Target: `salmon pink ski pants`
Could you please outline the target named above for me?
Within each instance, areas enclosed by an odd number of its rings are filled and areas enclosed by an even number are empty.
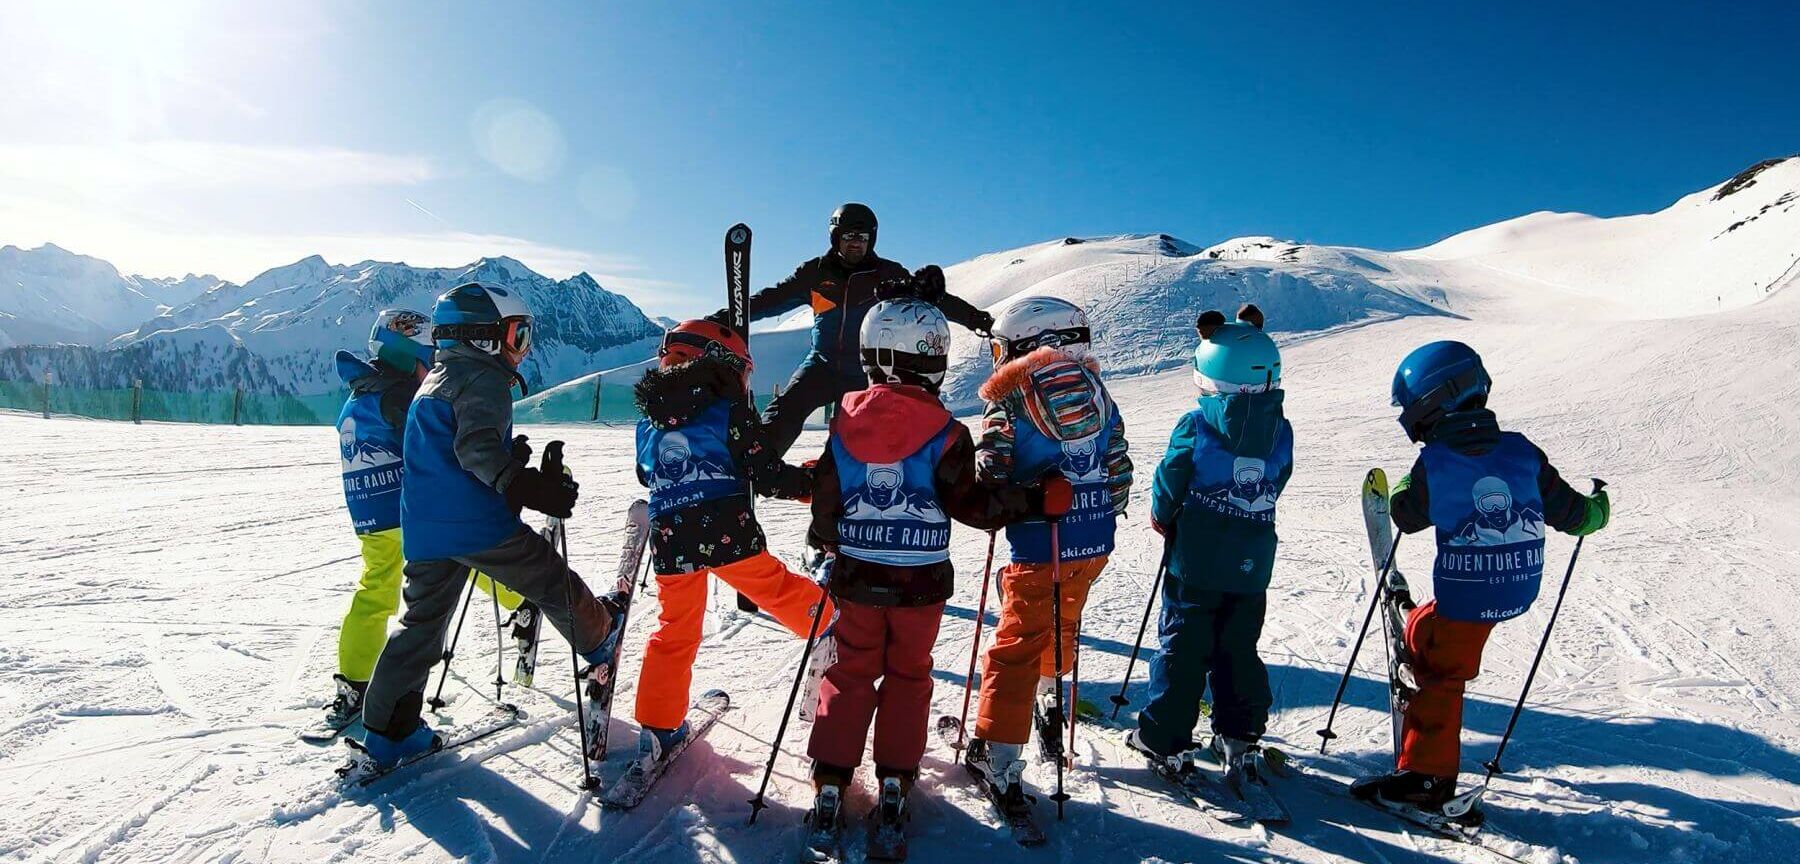
[[[874,726],[873,759],[883,774],[914,775],[925,751],[931,705],[933,653],[945,604],[914,607],[878,607],[840,600],[835,632],[837,659],[827,670],[820,688],[820,702],[807,753],[821,764],[849,770],[859,765],[872,721]]]
[[[1456,776],[1459,772],[1462,716],[1465,683],[1478,675],[1485,644],[1494,626],[1493,622],[1454,621],[1438,615],[1434,600],[1415,608],[1408,617],[1404,636],[1420,689],[1413,695],[1403,715],[1401,751],[1398,760],[1398,768],[1440,777]]]
[[[647,642],[636,693],[635,717],[641,726],[670,730],[680,725],[688,710],[693,666],[702,638],[707,602],[707,570],[690,573],[657,575],[660,606],[657,629]],[[802,639],[810,629],[814,604],[821,602],[822,590],[811,580],[790,570],[780,561],[766,551],[710,571]],[[832,611],[828,604],[820,620],[829,622]]]

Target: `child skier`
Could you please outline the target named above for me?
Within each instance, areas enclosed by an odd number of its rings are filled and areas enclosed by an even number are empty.
[[[1055,692],[1058,680],[1072,668],[1078,624],[1089,589],[1106,564],[1113,547],[1115,520],[1127,508],[1133,468],[1120,414],[1100,379],[1098,362],[1088,355],[1091,337],[1087,316],[1078,306],[1056,297],[1032,297],[1012,305],[997,319],[991,343],[995,372],[979,391],[987,406],[976,453],[977,473],[982,482],[1032,484],[1049,471],[1057,471],[1075,483],[1074,507],[1058,523],[1062,586],[1061,624],[1052,623],[1053,590],[1049,524],[1043,519],[1022,520],[1006,527],[1012,561],[998,573],[1002,605],[994,642],[987,652],[976,727],[964,759],[1004,796],[1023,800],[1021,752],[1036,718],[1041,749],[1047,759],[1062,758],[1062,723]],[[1051,627],[1060,625],[1065,651],[1061,669],[1056,668]]]
[[[1193,377],[1200,393],[1197,407],[1178,421],[1153,481],[1152,525],[1169,545],[1159,624],[1160,650],[1150,663],[1150,696],[1128,741],[1162,773],[1180,777],[1195,770],[1190,758],[1203,697],[1212,690],[1213,753],[1226,768],[1226,783],[1239,791],[1255,771],[1246,767],[1256,753],[1272,700],[1266,668],[1257,653],[1277,543],[1275,505],[1292,472],[1293,432],[1283,413],[1280,353],[1273,340],[1262,331],[1262,312],[1247,304],[1229,324],[1217,310],[1204,313],[1196,323],[1201,340],[1194,353]]]
[[[430,337],[431,320],[421,313],[401,308],[379,311],[368,340],[370,359],[366,361],[347,351],[336,352],[336,370],[351,392],[337,419],[345,501],[361,548],[362,576],[341,625],[338,643],[338,671],[333,676],[336,694],[317,727],[321,737],[331,737],[360,718],[364,691],[386,640],[389,619],[398,611],[403,579],[400,522],[403,435],[408,407],[432,363],[435,346]]]
[[[1042,490],[984,486],[976,480],[971,435],[942,405],[935,394],[947,370],[948,326],[943,314],[927,302],[912,298],[883,301],[872,308],[860,329],[861,360],[873,386],[843,397],[818,465],[809,538],[814,545],[837,554],[827,587],[837,607],[836,660],[825,672],[809,746],[817,798],[808,820],[812,844],[830,843],[840,823],[840,805],[874,723],[873,753],[881,798],[870,828],[898,844],[906,814],[906,797],[916,777],[926,744],[932,686],[933,648],[954,575],[948,552],[951,518],[981,529],[996,529],[1025,516],[1060,516],[1070,508],[1071,485],[1057,474],[1045,478]]]
[[[1358,780],[1351,789],[1358,796],[1439,812],[1453,796],[1459,768],[1462,703],[1465,683],[1478,675],[1484,645],[1495,623],[1525,614],[1539,593],[1546,525],[1579,537],[1605,528],[1610,516],[1610,498],[1603,489],[1589,498],[1569,487],[1539,448],[1519,433],[1501,431],[1495,414],[1485,406],[1492,382],[1477,352],[1461,342],[1441,341],[1420,346],[1402,361],[1392,383],[1392,400],[1407,436],[1423,447],[1409,474],[1397,483],[1390,502],[1393,522],[1401,532],[1412,533],[1436,526],[1437,551],[1433,575],[1434,599],[1409,610],[1403,641],[1417,688],[1403,703],[1402,736],[1396,772]]]
[[[616,640],[609,640],[620,612],[616,600],[596,598],[548,542],[519,519],[521,507],[567,519],[578,496],[578,485],[566,475],[551,476],[527,465],[513,444],[511,388],[518,366],[531,347],[532,315],[521,299],[506,288],[486,283],[464,283],[439,296],[434,312],[435,364],[414,398],[406,422],[401,519],[406,564],[402,629],[391,637],[376,666],[365,697],[366,751],[379,768],[434,748],[435,735],[419,716],[430,668],[438,661],[463,581],[473,568],[529,599],[594,669],[607,660]]]
[[[808,636],[813,605],[823,601],[823,591],[811,580],[793,572],[767,551],[765,537],[751,506],[750,493],[801,500],[812,492],[812,472],[784,463],[767,441],[766,431],[746,399],[751,363],[745,339],[728,327],[704,319],[681,323],[664,336],[658,369],[647,371],[634,390],[641,414],[636,434],[638,481],[650,489],[651,547],[661,606],[657,629],[646,645],[636,697],[636,718],[641,725],[639,759],[628,771],[646,771],[688,733],[684,717],[705,614],[709,571],[802,638]]]

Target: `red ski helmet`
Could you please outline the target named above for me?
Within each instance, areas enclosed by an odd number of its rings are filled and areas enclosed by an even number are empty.
[[[659,351],[660,367],[665,368],[706,356],[717,357],[740,369],[747,375],[753,367],[746,340],[729,327],[702,318],[682,322],[666,332]]]

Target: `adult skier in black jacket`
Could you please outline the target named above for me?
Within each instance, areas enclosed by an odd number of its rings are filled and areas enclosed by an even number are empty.
[[[781,393],[767,407],[763,419],[769,442],[777,456],[785,454],[801,431],[805,421],[815,410],[838,401],[846,393],[867,389],[868,382],[860,361],[859,331],[866,313],[879,300],[904,295],[916,296],[935,304],[949,320],[987,337],[994,321],[991,315],[946,292],[941,269],[932,264],[911,275],[902,264],[879,257],[874,252],[878,222],[868,206],[853,202],[839,206],[830,219],[831,251],[801,264],[787,279],[750,297],[748,314],[751,321],[786,313],[808,304],[815,315],[811,350]],[[710,319],[725,323],[727,314],[722,310]]]

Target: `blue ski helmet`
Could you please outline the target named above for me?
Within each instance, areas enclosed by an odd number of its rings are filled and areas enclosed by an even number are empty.
[[[1201,339],[1193,354],[1193,375],[1196,386],[1205,394],[1262,393],[1279,389],[1281,385],[1281,356],[1275,341],[1251,321],[1260,319],[1259,311],[1253,318],[1241,313],[1238,322],[1226,323],[1221,312],[1210,311],[1201,315],[1197,326]]]
[[[489,354],[522,357],[531,345],[532,314],[516,291],[490,283],[470,282],[455,286],[437,299],[433,315],[433,336],[439,347],[448,347],[466,342]]]
[[[1401,409],[1399,420],[1411,440],[1418,441],[1446,413],[1463,408],[1484,406],[1491,387],[1491,380],[1478,353],[1469,345],[1456,341],[1437,341],[1418,347],[1401,361],[1392,382],[1392,405]]]
[[[411,373],[419,363],[430,368],[436,349],[432,336],[431,320],[422,313],[408,309],[386,309],[379,312],[370,332],[368,346],[372,356],[399,371]]]

